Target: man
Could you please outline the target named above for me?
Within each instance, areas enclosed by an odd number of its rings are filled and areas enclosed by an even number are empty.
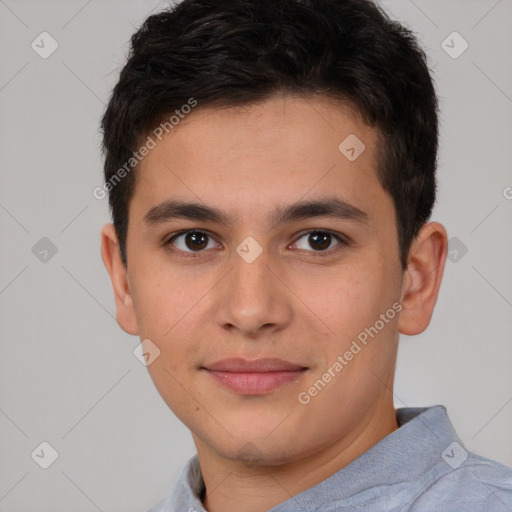
[[[151,377],[165,402],[191,431],[197,450],[171,493],[153,511],[259,512],[364,510],[369,511],[467,511],[512,510],[512,470],[465,450],[442,407],[394,410],[392,390],[399,334],[416,335],[428,327],[439,290],[447,252],[447,233],[441,224],[429,221],[434,201],[438,138],[437,99],[424,55],[410,31],[389,19],[378,6],[366,0],[185,0],[174,8],[150,17],[133,37],[131,51],[103,119],[106,183],[114,222],[102,230],[102,255],[114,288],[118,322],[126,332],[140,337]]]

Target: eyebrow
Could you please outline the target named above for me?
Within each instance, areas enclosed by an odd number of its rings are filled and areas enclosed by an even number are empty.
[[[368,222],[368,215],[362,210],[336,197],[330,197],[323,199],[297,202],[283,207],[278,207],[269,215],[268,219],[273,225],[311,218],[322,217],[350,220],[366,223]],[[200,221],[208,221],[216,223],[230,225],[235,220],[234,216],[218,208],[198,203],[173,200],[167,200],[151,208],[144,217],[144,224],[149,227],[158,225],[176,219],[182,219]]]

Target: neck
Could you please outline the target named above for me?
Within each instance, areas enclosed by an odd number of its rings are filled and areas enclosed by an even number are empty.
[[[277,466],[250,465],[220,456],[199,438],[193,435],[206,488],[206,495],[203,500],[204,507],[210,512],[232,512],[242,510],[249,512],[263,512],[316,485],[331,476],[357,458],[385,437],[398,428],[394,407],[391,399],[386,403],[368,413],[357,427],[350,435],[337,440],[322,450],[307,457]]]

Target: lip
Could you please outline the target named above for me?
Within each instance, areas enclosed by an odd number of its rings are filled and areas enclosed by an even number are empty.
[[[240,358],[232,358],[215,362],[202,367],[206,372],[220,384],[237,393],[249,395],[255,395],[268,393],[284,385],[298,380],[308,368],[285,360],[274,358],[263,358],[255,360],[247,360]]]

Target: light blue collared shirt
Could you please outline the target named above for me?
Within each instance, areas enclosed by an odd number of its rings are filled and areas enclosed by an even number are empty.
[[[399,428],[384,438],[362,455],[324,481],[272,508],[267,512],[333,512],[346,511],[375,512],[512,512],[512,469],[499,463],[466,451],[456,433],[442,405],[426,408],[404,408],[395,410]],[[148,512],[206,512],[200,498],[204,483],[196,454],[184,468],[171,494]]]

